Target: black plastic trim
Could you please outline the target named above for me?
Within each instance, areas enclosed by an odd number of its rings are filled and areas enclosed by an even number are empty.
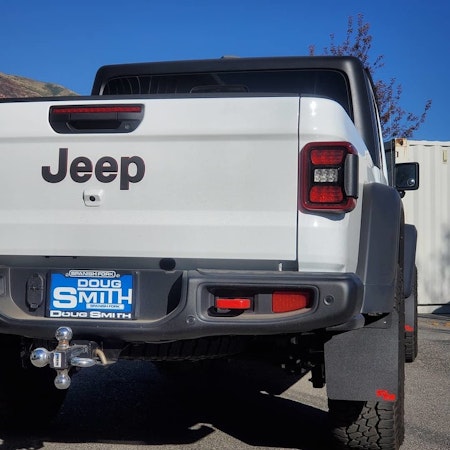
[[[0,300],[0,333],[21,335],[33,338],[52,339],[57,327],[63,324],[72,327],[77,339],[86,338],[97,340],[111,339],[127,342],[162,342],[170,340],[193,339],[209,336],[244,335],[268,335],[303,332],[337,325],[348,322],[361,311],[363,288],[361,281],[353,274],[329,274],[325,273],[303,274],[296,272],[208,270],[183,271],[141,270],[133,272],[138,281],[137,290],[138,301],[135,320],[120,321],[89,319],[53,319],[44,317],[45,307],[30,311],[26,302],[26,283],[32,273],[47,274],[31,268],[18,269],[3,269],[2,274],[7,286],[5,293]],[[227,317],[210,314],[210,309],[214,302],[214,289],[248,293],[250,289],[258,297],[259,308],[237,316]],[[314,293],[312,302],[307,309],[292,312],[277,314],[269,312],[271,299],[270,292],[279,290],[306,289]]]
[[[347,154],[345,162],[345,172],[344,187],[346,195],[353,198],[358,198],[358,193],[359,171],[359,156],[352,154]]]
[[[359,253],[358,259],[357,272],[365,287],[362,313],[388,313],[392,311],[395,291],[395,280],[400,248],[403,214],[403,207],[399,194],[394,188],[378,183],[372,183],[364,186]]]

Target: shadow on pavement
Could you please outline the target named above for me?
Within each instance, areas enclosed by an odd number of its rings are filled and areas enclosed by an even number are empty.
[[[152,363],[131,361],[114,364],[106,369],[99,367],[84,370],[75,376],[64,405],[52,426],[31,435],[27,431],[27,423],[32,423],[32,418],[24,416],[23,432],[12,434],[0,433],[3,444],[0,449],[41,449],[44,442],[129,444],[137,446],[144,445],[178,445],[182,447],[194,443],[219,430],[250,446],[314,450],[329,448],[326,431],[326,412],[300,403],[276,396],[289,386],[281,384],[285,380],[292,384],[299,378],[289,377],[272,368],[251,363],[234,362],[229,364],[219,362],[208,366],[195,362],[190,369],[175,372],[157,369]]]

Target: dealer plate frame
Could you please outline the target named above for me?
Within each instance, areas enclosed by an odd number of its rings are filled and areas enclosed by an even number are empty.
[[[115,320],[130,320],[135,319],[136,281],[134,274],[130,272],[111,270],[95,270],[74,269],[65,271],[51,271],[48,277],[48,290],[46,316],[50,318]]]

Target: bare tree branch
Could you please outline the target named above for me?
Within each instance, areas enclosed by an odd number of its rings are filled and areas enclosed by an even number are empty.
[[[371,60],[369,53],[371,49],[373,37],[370,33],[370,24],[364,21],[364,14],[358,14],[356,28],[354,24],[355,20],[351,15],[348,19],[346,36],[341,44],[336,44],[335,39],[335,34],[330,34],[330,46],[324,48],[322,54],[338,56],[348,55],[358,57],[369,72],[374,80],[374,87],[380,113],[380,118],[384,136],[387,140],[394,137],[401,137],[410,138],[413,134],[424,123],[427,114],[432,104],[432,100],[427,100],[421,114],[417,115],[411,112],[405,111],[400,105],[402,90],[402,86],[393,78],[388,82],[381,80],[376,80],[375,75],[377,70],[384,66],[384,56],[380,55]],[[309,45],[309,54],[312,56],[316,54],[316,47],[313,45]]]

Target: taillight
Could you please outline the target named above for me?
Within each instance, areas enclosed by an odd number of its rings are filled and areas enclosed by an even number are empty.
[[[301,153],[299,173],[300,179],[299,208],[309,211],[348,212],[355,208],[358,195],[358,157],[355,149],[349,142],[321,142],[306,144]]]

